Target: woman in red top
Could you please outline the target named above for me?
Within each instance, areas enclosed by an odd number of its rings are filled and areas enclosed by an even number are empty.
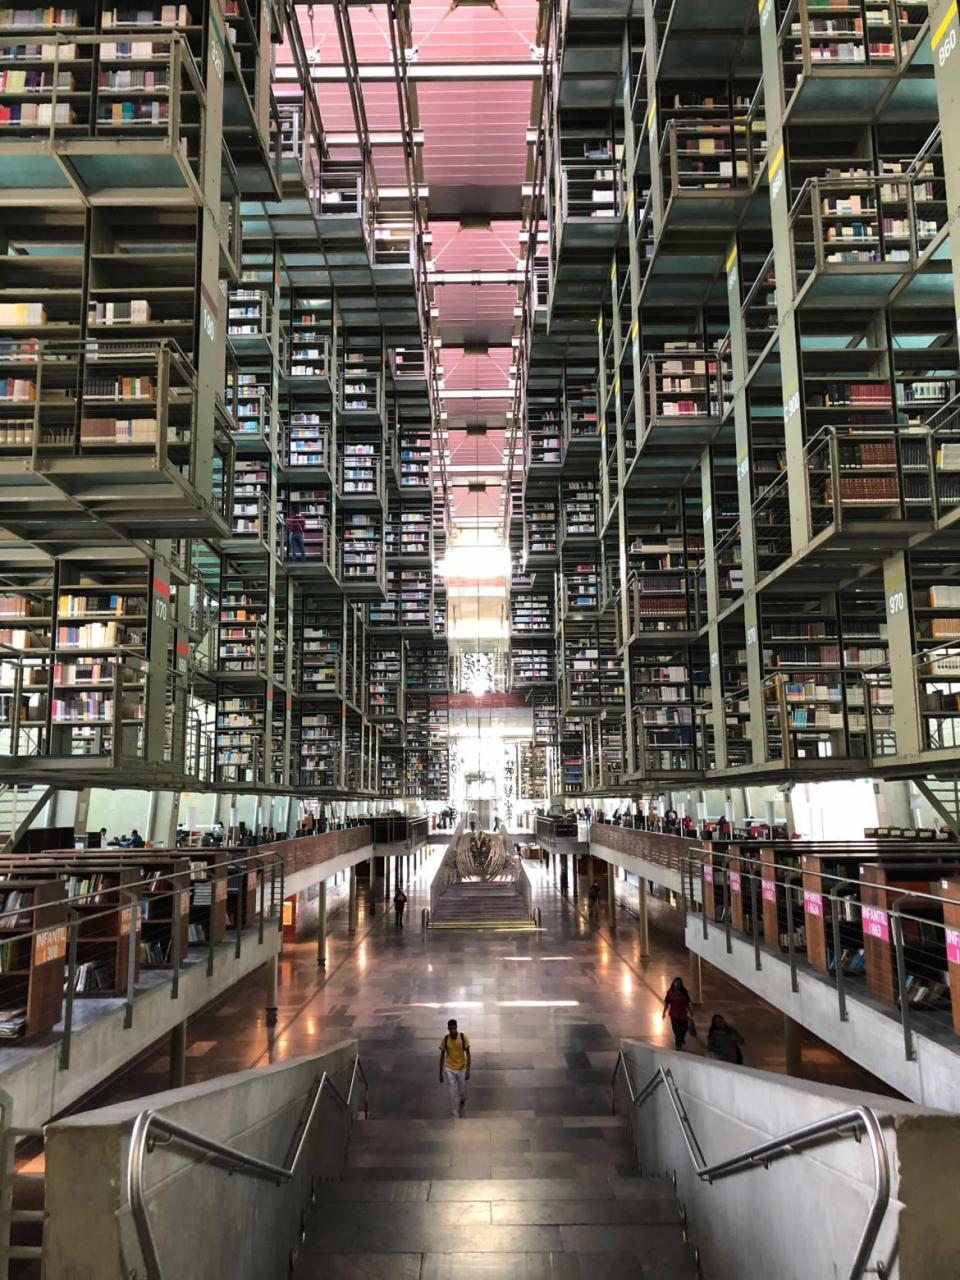
[[[677,1050],[683,1050],[686,1037],[690,1030],[691,1016],[691,999],[680,977],[675,977],[664,999],[663,1018],[669,1013]]]

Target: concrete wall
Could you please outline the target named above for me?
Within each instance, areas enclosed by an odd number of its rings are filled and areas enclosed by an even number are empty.
[[[766,951],[761,952],[762,969],[756,970],[753,944],[732,934],[732,953],[727,953],[723,928],[710,924],[706,940],[703,936],[703,917],[688,917],[686,942],[689,949],[722,970],[913,1101],[931,1107],[960,1112],[960,1059],[954,1038],[943,1044],[918,1032],[923,1023],[920,1017],[914,1017],[915,1060],[906,1059],[901,1026],[895,1009],[872,999],[861,985],[846,984],[848,1020],[840,1022],[835,985],[811,969],[798,966],[798,992],[791,991],[789,962]]]
[[[169,970],[144,971],[137,986],[132,1027],[124,1028],[124,1002],[119,999],[78,999],[75,1003],[70,1065],[66,1071],[60,1068],[60,1037],[54,1032],[31,1045],[0,1047],[0,1100],[3,1104],[5,1125],[28,1127],[41,1125],[88,1094],[96,1086],[151,1046],[185,1018],[190,1017],[278,953],[281,938],[275,925],[266,925],[262,945],[255,930],[245,931],[239,959],[235,955],[233,938],[215,948],[213,976],[206,976],[206,955],[192,955],[180,973],[180,997],[171,1000],[171,975]]]
[[[86,1113],[48,1126],[46,1141],[46,1222],[44,1254],[46,1280],[118,1280],[145,1273],[127,1194],[126,1171],[131,1130],[137,1116],[148,1108],[212,1139],[277,1164],[285,1164],[298,1123],[315,1082],[327,1071],[345,1094],[357,1045],[351,1040],[320,1056],[260,1069]],[[225,1171],[183,1146],[160,1146],[145,1157],[145,1200],[163,1276],[217,1280],[286,1280],[291,1249],[298,1245],[301,1216],[311,1201],[311,1181],[340,1177],[348,1132],[346,1115],[331,1093],[323,1098],[296,1178],[284,1185]]]
[[[623,1046],[637,1088],[662,1064],[671,1071],[708,1165],[792,1130],[864,1103],[880,1114],[891,1167],[891,1198],[876,1245],[867,1261],[868,1275],[881,1262],[888,1280],[937,1280],[960,1275],[960,1173],[956,1160],[960,1118],[873,1096],[804,1083],[780,1076],[651,1049],[631,1042]],[[665,1087],[661,1085],[642,1107],[631,1107],[621,1091],[621,1109],[628,1107],[642,1173],[676,1175],[678,1200],[686,1209],[691,1246],[700,1250],[704,1274],[715,1280],[774,1277],[780,1280],[846,1280],[873,1196],[873,1167],[869,1144],[846,1136],[708,1185],[695,1174]]]

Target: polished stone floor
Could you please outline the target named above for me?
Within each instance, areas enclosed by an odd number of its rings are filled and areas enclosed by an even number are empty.
[[[381,902],[374,916],[362,901],[356,935],[348,937],[345,909],[330,919],[326,974],[317,969],[315,941],[308,940],[285,947],[280,966],[279,1016],[274,1061],[314,1052],[345,1038],[356,1037],[368,1069],[377,1111],[413,1119],[443,1116],[446,1103],[436,1079],[436,1048],[449,1016],[456,1016],[474,1043],[475,1068],[470,1105],[472,1114],[592,1115],[609,1109],[609,1081],[620,1038],[635,1038],[666,1047],[671,1044],[670,1027],[661,1017],[662,997],[673,976],[688,974],[680,912],[651,900],[651,959],[640,960],[636,920],[621,911],[615,937],[606,928],[605,907],[596,922],[588,918],[585,893],[577,899],[561,899],[553,870],[534,867],[543,927],[539,933],[420,932],[420,914],[439,852],[410,879],[406,929],[398,930]],[[269,1061],[262,973],[253,975],[190,1024],[187,1064],[188,1083]],[[714,1012],[722,1012],[745,1035],[745,1063],[773,1071],[785,1070],[781,1014],[706,964],[703,970],[703,1007],[696,1015],[702,1030]],[[891,1090],[821,1042],[804,1036],[804,1074],[808,1079],[889,1094]],[[95,1104],[165,1088],[168,1061],[162,1046],[97,1095]],[[332,907],[343,898],[341,885],[329,896]],[[690,1052],[703,1052],[702,1040],[691,1040]]]

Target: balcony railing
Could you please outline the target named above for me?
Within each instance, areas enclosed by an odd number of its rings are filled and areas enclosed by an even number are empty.
[[[591,163],[564,164],[561,171],[561,217],[563,222],[618,221],[623,214],[622,172],[620,164],[612,159]]]

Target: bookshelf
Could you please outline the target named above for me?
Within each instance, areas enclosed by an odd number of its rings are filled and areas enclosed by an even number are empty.
[[[58,755],[105,755],[118,750],[123,756],[136,756],[140,753],[146,706],[146,666],[148,623],[148,591],[146,577],[138,576],[121,584],[87,581],[68,586],[64,583],[57,595],[51,694],[51,738]]]
[[[396,438],[397,442],[394,467],[397,475],[397,482],[402,493],[406,491],[412,496],[431,493],[432,461],[432,433],[429,424],[422,425],[405,422],[401,414]]]
[[[554,635],[554,613],[552,592],[543,591],[511,593],[511,631],[515,637],[531,635]]]
[[[345,593],[378,596],[382,597],[385,590],[385,582],[382,517],[379,512],[343,510],[340,514],[340,531],[341,553],[340,579]]]
[[[339,496],[344,505],[352,508],[357,507],[382,506],[384,490],[383,457],[380,439],[358,440],[352,432],[350,439],[341,439],[338,463],[338,488]]]
[[[340,366],[339,410],[345,426],[362,424],[383,429],[385,422],[384,360],[382,347],[360,342],[357,338],[344,335]]]
[[[597,486],[594,481],[575,479],[565,479],[561,485],[562,507],[562,540],[564,544],[583,541],[587,542],[595,541],[599,533],[599,510]]]
[[[370,718],[377,721],[403,719],[403,651],[400,645],[386,645],[374,644],[371,648],[369,663],[368,696],[367,703]]]
[[[555,685],[557,678],[555,648],[554,643],[536,644],[525,642],[520,642],[515,639],[511,645],[510,657],[511,669],[511,687],[515,689],[529,688],[539,685]]]
[[[291,483],[284,493],[285,513],[301,516],[305,526],[303,535],[305,555],[304,560],[312,567],[322,564],[333,569],[334,507],[332,490],[329,484],[307,486]],[[286,554],[288,564],[297,563],[290,555],[289,539],[287,539]]]
[[[556,489],[555,485],[547,492],[525,490],[524,498],[524,563],[531,565],[551,565],[556,563],[559,544],[559,504]]]
[[[294,289],[289,305],[288,360],[286,372],[292,388],[298,393],[303,389],[315,390],[322,386],[329,390],[333,371],[331,347],[333,328],[333,305],[331,296],[305,292]]]
[[[562,409],[559,399],[545,403],[534,400],[528,404],[526,430],[528,472],[558,471],[563,461]]]
[[[267,710],[265,692],[230,692],[222,688],[218,693],[216,713],[215,755],[218,780],[222,782],[251,783],[260,781],[265,771]]]
[[[235,474],[231,523],[233,537],[248,540],[258,540],[269,546],[271,532],[269,526],[270,484],[270,469],[265,461],[241,458],[237,460]]]
[[[67,940],[64,884],[42,879],[8,879],[5,875],[0,884],[0,1040],[29,1041],[51,1030],[60,1021],[61,1013]]]
[[[299,691],[302,697],[311,698],[321,697],[332,698],[341,694],[341,669],[344,659],[344,627],[342,599],[336,594],[324,595],[304,592],[301,598],[298,616],[297,643],[300,676]]]

